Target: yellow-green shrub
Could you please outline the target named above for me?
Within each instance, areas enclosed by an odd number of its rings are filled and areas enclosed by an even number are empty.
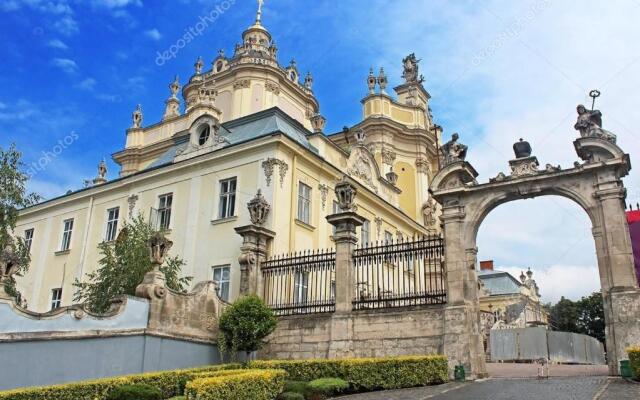
[[[284,370],[276,370],[270,369],[260,370],[246,369],[230,375],[202,378],[196,379],[188,383],[185,391],[188,400],[263,400],[273,400],[282,392],[287,374]]]
[[[310,381],[318,378],[331,377],[340,378],[352,384],[356,389],[363,390],[393,389],[428,385],[446,382],[448,378],[448,368],[446,356],[411,356],[380,358],[344,359],[333,360],[327,359],[305,360],[258,360],[249,362],[249,368],[270,369],[281,369],[287,371],[290,380]]]
[[[180,370],[147,373],[109,378],[45,387],[37,387],[0,392],[0,400],[104,400],[113,389],[122,385],[143,384],[149,385],[160,389],[166,398],[178,395],[181,388],[196,375],[201,376],[227,369],[239,369],[239,364],[222,365]]]
[[[631,368],[634,374],[635,379],[640,379],[640,346],[638,347],[632,347],[626,350],[629,356],[629,357]]]

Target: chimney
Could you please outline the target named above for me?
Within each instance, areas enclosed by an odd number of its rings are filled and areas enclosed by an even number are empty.
[[[486,261],[481,261],[480,264],[480,270],[483,271],[493,271],[494,269],[494,261],[492,260],[488,260]]]

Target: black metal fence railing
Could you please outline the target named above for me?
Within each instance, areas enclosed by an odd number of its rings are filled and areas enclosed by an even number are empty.
[[[278,315],[288,315],[335,312],[335,276],[336,254],[334,250],[316,250],[274,257],[262,264],[263,288],[263,297],[266,303]]]
[[[444,242],[442,236],[431,236],[403,241],[364,244],[356,249],[353,254],[356,282],[356,294],[353,303],[353,310],[403,307],[428,304],[441,304],[446,303],[445,274],[443,261],[444,251]]]

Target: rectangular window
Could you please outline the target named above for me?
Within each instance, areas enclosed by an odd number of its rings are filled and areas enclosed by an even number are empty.
[[[31,229],[25,230],[24,235],[24,239],[26,247],[29,252],[31,251],[32,243],[34,234],[34,230],[33,228]]]
[[[171,193],[159,196],[158,217],[158,230],[165,230],[169,229],[170,225],[173,194]]]
[[[390,232],[389,231],[385,231],[384,233],[384,237],[385,243],[393,243],[393,234]]]
[[[363,224],[361,227],[361,237],[360,239],[362,244],[365,244],[370,242],[370,221],[368,220],[364,220]]]
[[[107,223],[106,228],[105,241],[109,242],[116,239],[117,230],[119,217],[119,207],[118,207],[107,210]]]
[[[337,201],[333,201],[332,206],[333,215],[334,214],[336,214],[340,212],[339,204]],[[332,227],[332,231],[335,236],[336,231],[336,227],[334,224]]]
[[[230,178],[232,179],[227,179],[220,182],[220,197],[218,218],[222,219],[227,218],[234,216],[235,211],[236,191],[237,182],[236,178]]]
[[[226,301],[230,300],[229,299],[230,283],[230,266],[222,266],[218,267],[213,267],[213,281],[218,282],[219,294],[220,298]]]
[[[70,249],[74,221],[73,219],[69,219],[64,221],[63,233],[62,238],[60,249],[60,251],[66,251]]]
[[[52,289],[51,304],[51,310],[55,310],[61,306],[62,294],[62,288],[54,288],[56,289]]]
[[[299,181],[298,194],[298,214],[297,219],[307,224],[310,224],[311,216],[311,187]]]
[[[294,303],[303,303],[307,301],[308,294],[309,276],[309,272],[297,271],[294,276]]]

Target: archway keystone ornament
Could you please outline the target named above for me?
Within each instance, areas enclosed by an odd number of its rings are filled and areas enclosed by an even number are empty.
[[[515,146],[516,158],[510,161],[511,175],[501,173],[487,183],[476,183],[477,174],[471,165],[463,159],[446,164],[434,178],[432,186],[433,198],[442,205],[442,221],[444,229],[448,300],[445,316],[445,336],[444,353],[449,356],[451,367],[461,362],[473,376],[482,376],[486,371],[480,325],[478,282],[476,273],[477,255],[476,240],[478,229],[489,212],[501,204],[516,200],[548,195],[557,195],[571,199],[583,208],[591,220],[603,297],[606,325],[606,341],[610,374],[618,375],[619,360],[626,358],[625,348],[640,343],[640,293],[635,274],[630,238],[625,217],[624,203],[626,192],[621,178],[627,175],[631,167],[629,156],[618,147],[609,132],[601,134],[600,112],[589,112],[599,119],[590,126],[588,134],[583,133],[586,124],[584,110],[580,107],[576,129],[581,131],[581,137],[574,141],[574,146],[583,163],[576,162],[573,168],[563,170],[549,164],[543,169],[537,169],[538,162],[525,143]]]

